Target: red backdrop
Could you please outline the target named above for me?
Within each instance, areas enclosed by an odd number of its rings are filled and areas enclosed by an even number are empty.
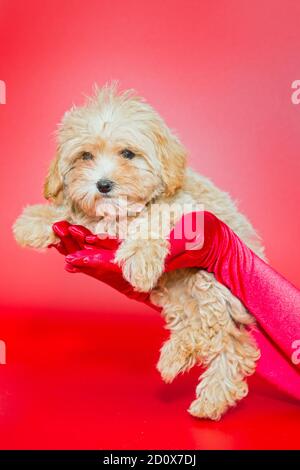
[[[45,335],[48,323],[44,320],[52,312],[61,312],[72,325],[75,316],[83,321],[88,311],[98,325],[100,338],[104,317],[120,331],[120,314],[132,325],[140,324],[142,334],[149,320],[154,340],[148,346],[152,367],[156,359],[162,324],[150,309],[130,301],[93,280],[63,272],[63,258],[54,252],[41,254],[19,248],[12,238],[11,225],[25,204],[42,202],[41,190],[46,169],[53,155],[55,146],[53,132],[64,111],[74,102],[81,103],[82,95],[90,93],[95,82],[101,85],[108,80],[119,79],[122,88],[132,87],[149,100],[165,118],[168,124],[177,131],[189,150],[191,166],[208,176],[240,202],[240,207],[249,217],[263,238],[270,263],[296,285],[300,286],[299,251],[300,105],[292,104],[292,81],[300,78],[300,31],[299,26],[300,4],[297,0],[255,0],[251,2],[236,0],[172,0],[144,2],[139,0],[54,0],[36,1],[0,0],[0,79],[5,81],[7,89],[6,105],[0,105],[0,167],[1,271],[0,304],[3,322],[0,337],[8,343],[8,363],[0,371],[9,375],[9,363],[15,360],[16,368],[21,360],[15,349],[16,337],[23,346],[37,335]],[[41,348],[36,341],[31,354],[26,355],[34,362]],[[38,325],[20,332],[18,322],[27,325],[26,318]],[[55,445],[55,439],[47,434],[41,445]],[[114,447],[133,445],[135,441],[117,441]],[[194,390],[190,387],[184,400],[192,399]],[[126,341],[121,351],[134,354],[133,346],[126,350]],[[6,433],[6,444],[13,446],[13,439]],[[190,445],[199,445],[199,439],[191,437]],[[235,446],[229,438],[222,446]],[[47,347],[44,342],[43,358],[47,357]],[[49,333],[49,343],[57,340]],[[184,414],[181,420],[190,419]]]

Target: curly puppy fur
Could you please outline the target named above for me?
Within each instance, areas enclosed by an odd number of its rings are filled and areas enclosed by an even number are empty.
[[[201,204],[230,226],[253,251],[263,258],[263,250],[260,241],[250,223],[237,209],[230,196],[214,186],[212,182],[186,167],[186,151],[178,139],[152,107],[132,91],[118,92],[116,85],[106,85],[81,107],[74,107],[65,114],[59,127],[57,153],[51,165],[45,183],[44,194],[51,204],[27,207],[14,225],[14,235],[19,245],[42,248],[56,241],[50,225],[56,221],[66,219],[73,223],[82,224],[94,232],[100,224],[109,233],[113,217],[106,205],[119,207],[124,198],[135,207],[140,207],[137,215],[127,214],[128,232],[117,253],[115,261],[121,265],[124,276],[137,291],[151,291],[151,301],[161,307],[170,336],[162,347],[157,367],[163,379],[169,382],[198,363],[206,368],[196,389],[196,397],[188,410],[193,416],[218,420],[226,410],[247,395],[248,389],[246,377],[254,372],[259,351],[251,336],[249,329],[253,319],[239,301],[210,274],[200,269],[186,269],[163,274],[164,264],[169,248],[166,236],[170,228],[161,221],[158,208],[163,204],[167,207],[176,204],[176,210],[170,214],[172,225],[183,215],[185,203],[195,206]],[[98,180],[109,179],[113,184],[112,190],[107,194],[100,193],[96,185]],[[151,227],[146,223],[151,206],[153,209]]]

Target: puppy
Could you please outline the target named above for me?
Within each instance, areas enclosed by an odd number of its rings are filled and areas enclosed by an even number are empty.
[[[213,275],[201,269],[184,269],[164,274],[164,262],[169,250],[169,243],[166,238],[171,228],[189,208],[189,212],[201,205],[229,225],[254,252],[263,258],[263,249],[255,232],[248,220],[239,212],[228,195],[217,188],[207,179],[186,167],[186,150],[155,110],[144,100],[130,90],[120,93],[115,85],[106,85],[81,107],[74,107],[64,115],[58,131],[57,153],[49,169],[44,188],[44,194],[51,204],[26,207],[12,229],[19,245],[42,248],[57,241],[51,227],[54,222],[64,219],[85,226],[95,233],[106,231],[110,235],[123,219],[127,221],[127,231],[114,259],[122,268],[123,275],[137,291],[149,291],[154,304],[161,306],[170,336],[161,349],[157,367],[163,379],[168,382],[197,364],[204,366],[205,370],[196,389],[196,397],[188,410],[193,416],[217,420],[248,393],[246,377],[254,372],[259,351],[249,331],[253,318],[227,288],[217,282]],[[162,206],[169,214],[170,226],[160,214]]]

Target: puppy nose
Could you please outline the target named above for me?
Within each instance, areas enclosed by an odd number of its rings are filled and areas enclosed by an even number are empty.
[[[97,188],[100,193],[106,193],[110,192],[113,186],[113,182],[111,180],[105,179],[100,179],[96,184]]]

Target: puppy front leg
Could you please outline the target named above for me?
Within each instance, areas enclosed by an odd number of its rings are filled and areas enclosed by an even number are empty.
[[[138,291],[147,292],[153,289],[164,270],[165,259],[169,251],[169,242],[164,239],[155,239],[149,240],[140,239],[136,240],[132,239],[126,239],[116,253],[115,262],[121,266],[122,268],[124,278]]]
[[[51,243],[56,243],[58,240],[52,229],[52,224],[60,220],[66,219],[65,209],[60,206],[48,205],[39,205],[27,206],[18,218],[13,226],[13,230],[14,236],[18,244],[22,246],[26,246],[39,249],[48,247]]]

